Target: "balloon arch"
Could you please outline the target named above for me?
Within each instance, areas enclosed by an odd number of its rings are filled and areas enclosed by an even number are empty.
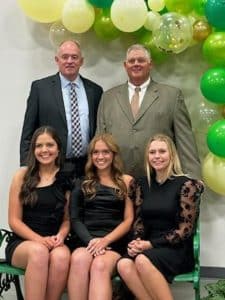
[[[180,53],[196,43],[202,43],[203,58],[209,63],[209,68],[200,79],[200,88],[203,96],[209,101],[217,105],[221,112],[220,119],[216,121],[208,115],[206,116],[207,130],[206,138],[209,152],[202,164],[203,177],[206,184],[216,193],[225,195],[225,186],[224,182],[225,174],[225,54],[225,0],[219,0],[105,0],[18,0],[19,5],[26,15],[35,21],[43,23],[52,23],[49,33],[49,38],[52,45],[56,47],[66,39],[73,38],[93,28],[98,38],[105,41],[111,41],[124,36],[128,33],[134,36],[136,42],[144,44],[151,52],[153,58],[156,63],[163,63],[171,53],[175,54]]]

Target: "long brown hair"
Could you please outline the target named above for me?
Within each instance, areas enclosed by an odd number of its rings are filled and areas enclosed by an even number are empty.
[[[98,176],[97,170],[93,163],[92,156],[95,146],[96,142],[102,141],[106,144],[109,149],[113,154],[113,157],[111,167],[111,178],[118,190],[116,189],[118,196],[122,199],[124,199],[127,193],[127,188],[125,183],[123,179],[123,166],[118,145],[116,143],[111,134],[106,133],[97,135],[93,138],[89,145],[88,152],[88,159],[85,168],[85,179],[82,185],[82,189],[85,195],[88,195],[88,197],[93,198],[96,193],[96,185],[100,180]]]
[[[180,160],[178,156],[176,148],[174,143],[170,137],[166,135],[162,134],[156,134],[151,138],[147,144],[145,154],[145,165],[146,173],[149,185],[150,185],[151,180],[151,176],[155,173],[155,171],[152,167],[149,162],[149,150],[150,144],[154,141],[161,141],[166,143],[170,156],[170,161],[163,178],[163,182],[165,182],[169,177],[174,176],[179,176],[184,175],[183,171],[182,170]]]
[[[40,180],[39,171],[39,163],[36,158],[34,152],[35,154],[35,147],[37,139],[39,136],[45,133],[52,137],[53,139],[56,143],[58,147],[59,153],[57,159],[56,157],[55,165],[60,168],[62,165],[63,160],[62,153],[62,146],[61,141],[56,132],[52,127],[48,126],[42,126],[37,129],[34,133],[32,137],[29,149],[27,160],[27,170],[24,176],[23,182],[19,196],[20,200],[22,204],[28,204],[32,205],[36,203],[37,199],[37,195],[35,189]]]

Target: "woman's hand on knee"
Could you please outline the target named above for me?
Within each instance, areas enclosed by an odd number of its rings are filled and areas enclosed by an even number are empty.
[[[54,248],[59,247],[57,246],[62,246],[64,244],[64,240],[63,236],[59,233],[57,235],[51,236],[51,239],[54,244]]]
[[[50,236],[45,236],[47,237],[41,237],[40,241],[39,242],[46,246],[49,250],[52,250],[54,247],[54,243],[51,238]]]
[[[89,243],[87,247],[87,251],[91,253],[94,256],[101,255],[105,254],[105,252],[110,241],[105,237],[102,238],[92,239]]]

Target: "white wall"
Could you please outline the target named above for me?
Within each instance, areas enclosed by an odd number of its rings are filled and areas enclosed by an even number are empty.
[[[1,147],[0,164],[0,227],[7,227],[7,213],[8,191],[12,175],[19,166],[19,142],[25,107],[31,81],[56,72],[56,68],[53,59],[54,53],[49,41],[48,35],[49,25],[35,23],[27,18],[18,6],[16,0],[1,1],[0,36],[0,55],[1,67],[0,90],[1,94],[0,107],[0,143]],[[199,78],[208,67],[202,59],[201,47],[197,45],[178,55],[173,56],[167,61],[153,70],[153,76],[156,80],[169,83],[181,88],[185,95],[186,102],[194,124],[198,128],[199,116],[199,106],[203,99],[199,89]],[[125,50],[124,42],[105,43],[97,40],[94,34],[86,33],[81,36],[81,41],[86,63],[82,70],[82,74],[96,81],[106,89],[125,81],[126,77],[122,67]],[[225,242],[225,221],[224,217],[225,209],[225,198],[209,192],[202,202],[201,209],[201,265],[208,266],[225,267],[225,258],[224,254]],[[207,151],[204,134],[198,134],[198,145],[202,157]]]

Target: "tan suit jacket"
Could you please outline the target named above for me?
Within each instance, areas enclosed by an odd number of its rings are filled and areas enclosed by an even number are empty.
[[[195,178],[200,178],[200,164],[197,149],[192,130],[190,118],[184,102],[183,93],[178,89],[167,85],[156,83],[152,79],[147,89],[136,119],[134,121],[128,96],[128,87],[127,83],[113,88],[103,93],[98,110],[97,123],[97,133],[106,132],[111,133],[115,138],[120,148],[125,167],[127,173],[137,177],[144,175],[144,154],[146,145],[150,137],[157,133],[162,133],[171,137],[175,142],[184,172]]]

